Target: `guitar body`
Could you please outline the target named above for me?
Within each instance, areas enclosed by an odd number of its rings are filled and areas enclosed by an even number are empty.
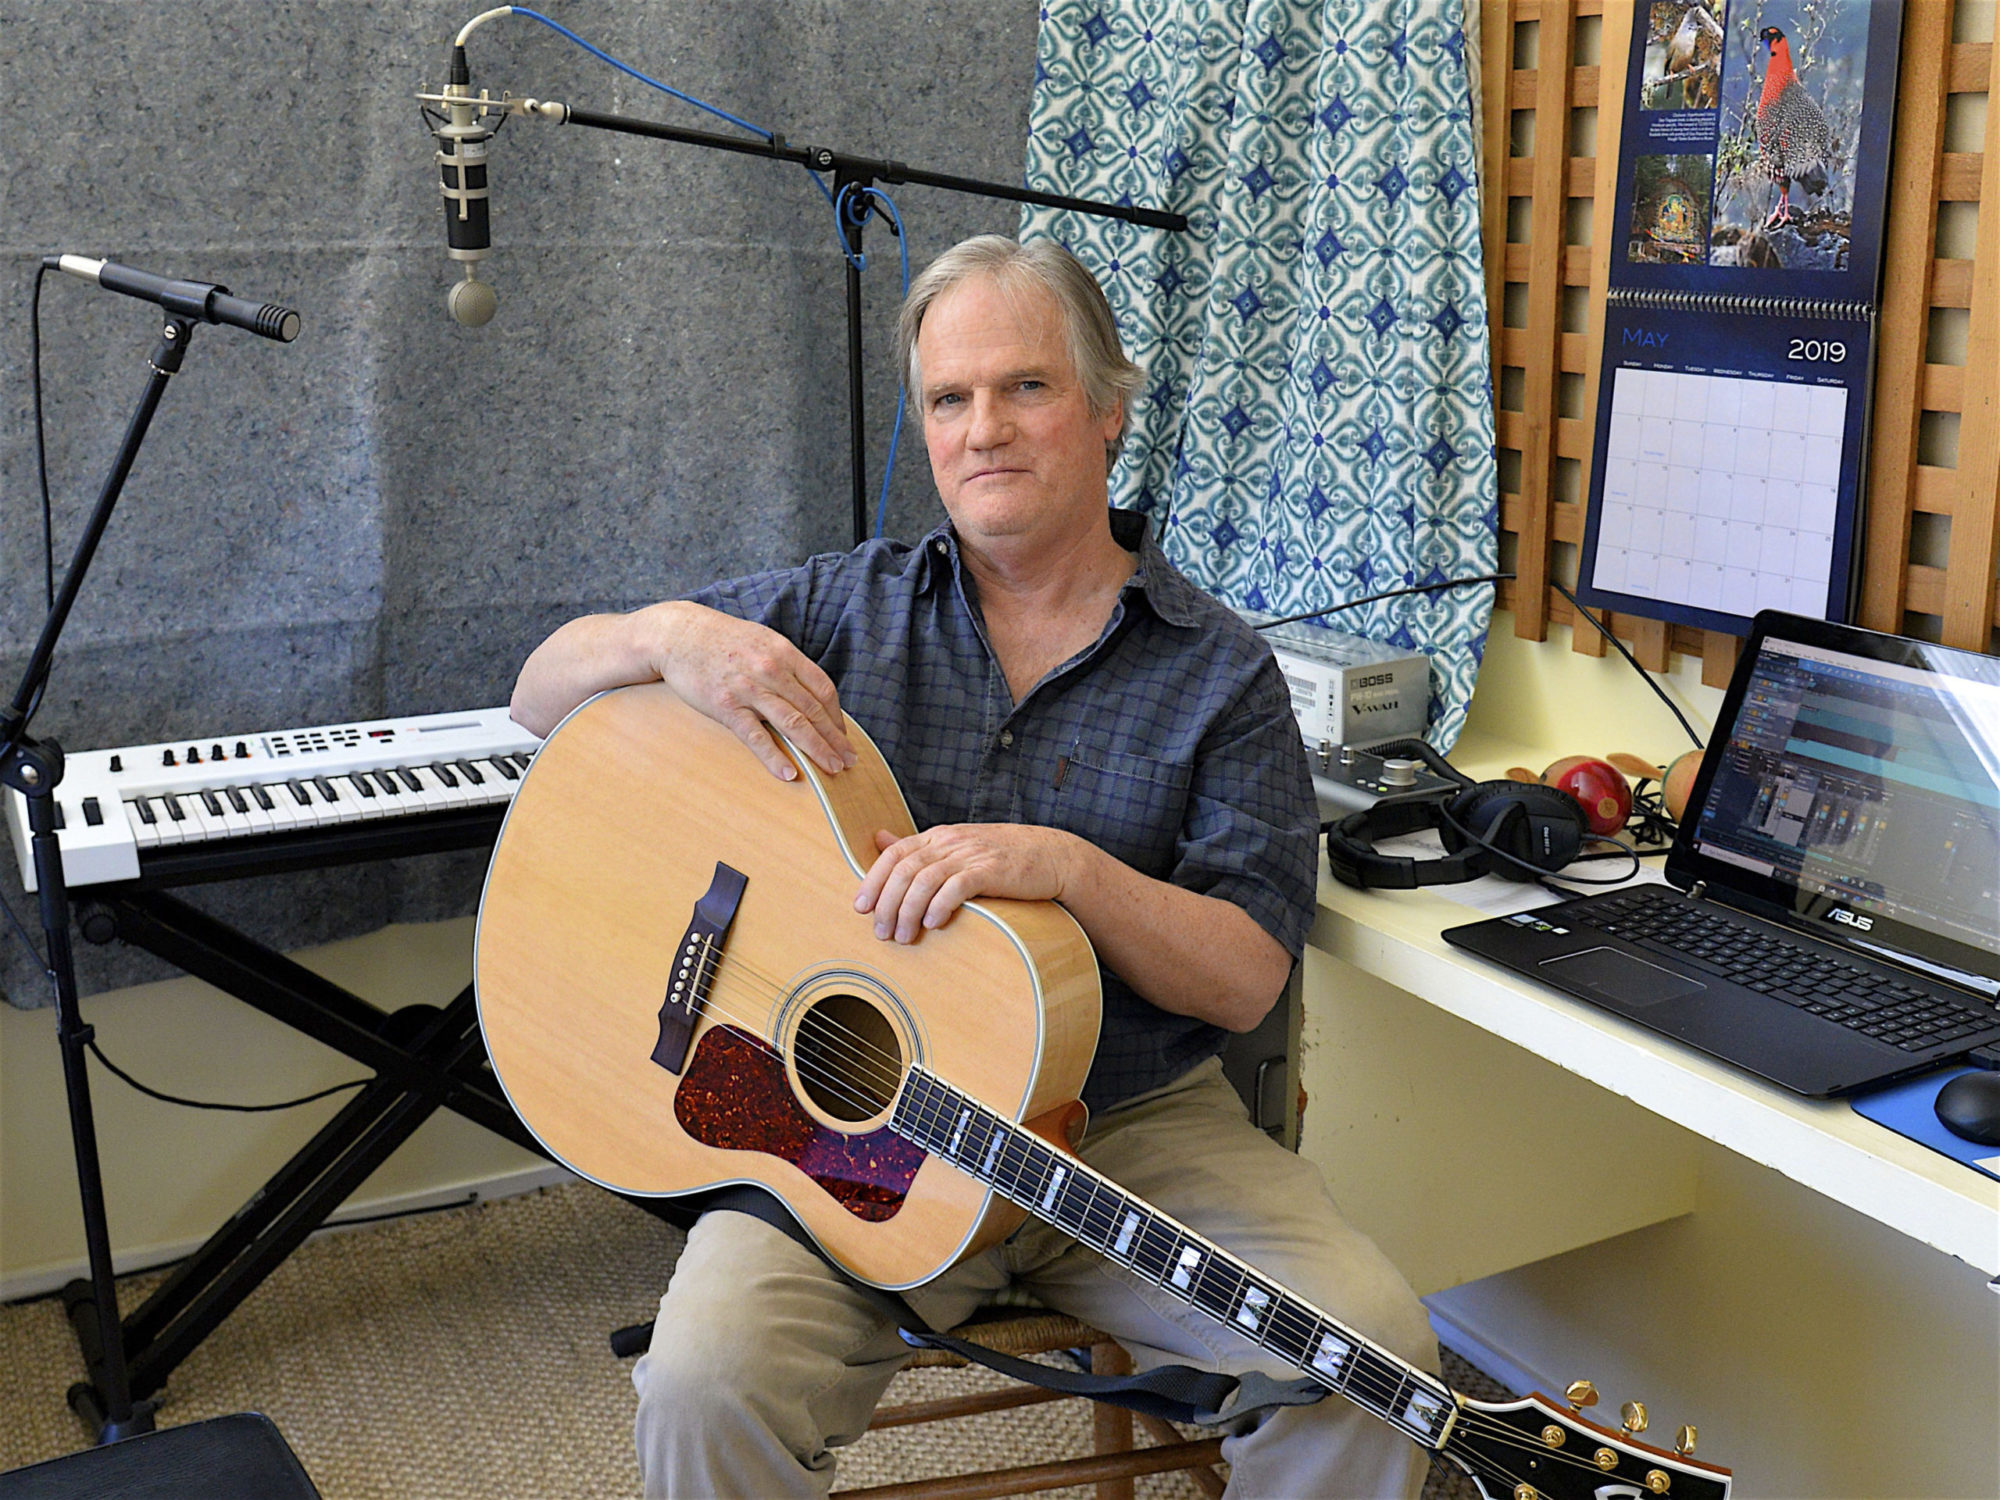
[[[1096,1044],[1099,998],[1097,963],[1080,928],[1053,902],[976,901],[910,946],[879,940],[852,900],[875,854],[874,831],[915,832],[894,778],[866,734],[847,721],[860,763],[831,777],[798,755],[799,779],[781,783],[731,734],[657,683],[612,690],[582,705],[549,736],[517,790],[486,880],[474,956],[480,1024],[502,1089],[538,1141],[577,1173],[626,1194],[667,1197],[749,1182],[773,1192],[835,1261],[862,1280],[893,1289],[920,1284],[1009,1233],[1025,1215],[986,1186],[892,1135],[885,1127],[901,1072],[914,1063],[951,1078],[994,1109],[1034,1128],[1067,1128]],[[724,939],[690,966],[708,985],[678,1070],[662,1064],[662,1005],[683,965],[683,934],[721,866],[744,878]]]
[[[780,1198],[830,1258],[858,1278],[892,1290],[918,1285],[1006,1235],[1032,1212],[1160,1290],[1261,1346],[1469,1474],[1488,1500],[1728,1500],[1729,1471],[1691,1458],[1693,1433],[1671,1453],[1594,1424],[1540,1394],[1508,1403],[1472,1402],[1120,1187],[1063,1148],[1098,1036],[1099,972],[1085,935],[1056,903],[975,901],[910,946],[880,940],[852,903],[880,830],[915,832],[891,773],[858,725],[847,723],[860,763],[831,777],[794,753],[800,777],[781,783],[731,734],[655,683],[605,693],[577,708],[543,744],[517,791],[490,866],[476,936],[475,979],[482,1031],[502,1089],[538,1141],[576,1172],[628,1195],[671,1196],[754,1183]]]

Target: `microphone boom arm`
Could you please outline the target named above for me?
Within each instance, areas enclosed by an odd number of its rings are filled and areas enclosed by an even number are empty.
[[[780,133],[764,141],[576,108],[558,101],[503,96],[495,100],[484,90],[475,98],[467,92],[417,95],[420,101],[464,112],[460,117],[504,114],[750,155],[798,165],[818,174],[832,174],[835,198],[848,185],[866,189],[876,183],[917,185],[1086,214],[1179,233],[1189,227],[1185,214],[1048,193],[1026,187],[928,171],[896,161],[867,158],[822,147],[792,145]],[[843,212],[840,224],[846,255],[853,535],[857,546],[869,535],[865,443],[862,413],[859,256],[864,216]]]

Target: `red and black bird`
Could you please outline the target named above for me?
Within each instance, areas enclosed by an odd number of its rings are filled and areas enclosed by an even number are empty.
[[[1805,89],[1797,76],[1786,34],[1775,26],[1766,26],[1759,35],[1768,50],[1769,62],[1755,121],[1761,168],[1779,188],[1779,200],[1764,224],[1767,228],[1792,221],[1789,191],[1794,181],[1815,195],[1827,190],[1826,165],[1832,146],[1831,130],[1819,105]]]

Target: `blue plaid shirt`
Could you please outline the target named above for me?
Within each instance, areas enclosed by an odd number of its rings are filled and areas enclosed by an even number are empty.
[[[1065,828],[1145,874],[1239,905],[1295,956],[1300,954],[1315,904],[1317,811],[1307,760],[1280,671],[1266,644],[1233,613],[1190,583],[1161,552],[1139,513],[1113,511],[1113,535],[1140,559],[1098,641],[1040,681],[1018,705],[985,638],[949,524],[916,545],[876,540],[850,553],[815,556],[800,567],[714,584],[690,596],[695,602],[775,628],[817,661],[835,682],[843,708],[867,730],[896,775],[919,828],[951,823],[1010,822]],[[1222,1029],[1151,1005],[1105,967],[1102,1035],[1084,1095],[1094,1112],[1168,1083],[1224,1046]]]

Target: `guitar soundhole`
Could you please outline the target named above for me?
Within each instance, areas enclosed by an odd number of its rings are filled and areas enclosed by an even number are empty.
[[[861,1122],[885,1113],[893,1103],[902,1080],[903,1052],[895,1031],[881,1011],[862,997],[841,993],[816,1000],[801,1018],[791,1048],[800,1088],[814,1106],[830,1118],[845,1123]]]

